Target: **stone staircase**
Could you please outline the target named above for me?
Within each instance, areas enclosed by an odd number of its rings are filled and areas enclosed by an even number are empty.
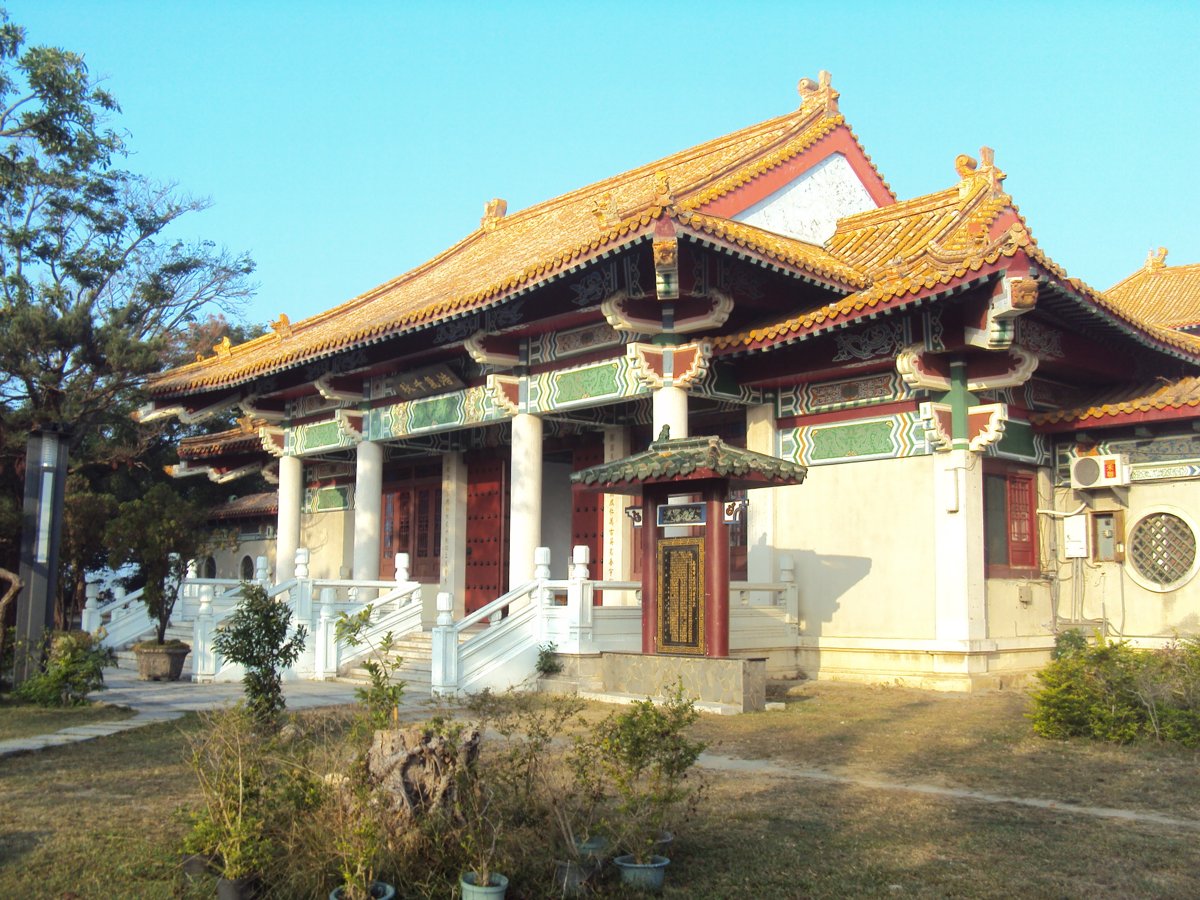
[[[393,680],[403,680],[406,685],[406,693],[426,695],[430,694],[432,659],[432,632],[422,631],[409,633],[395,642],[391,657],[401,659],[400,667],[393,673]],[[359,660],[341,669],[337,680],[358,683],[368,683],[371,678]]]

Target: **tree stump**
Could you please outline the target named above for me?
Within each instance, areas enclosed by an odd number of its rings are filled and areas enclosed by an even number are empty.
[[[473,725],[465,727],[461,732],[448,734],[423,725],[403,729],[377,731],[367,755],[367,775],[370,782],[381,790],[391,811],[399,817],[409,819],[424,816],[436,811],[453,813],[460,772],[470,771],[479,755],[480,729]]]

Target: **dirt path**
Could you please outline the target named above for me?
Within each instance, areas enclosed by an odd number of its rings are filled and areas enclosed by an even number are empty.
[[[1089,817],[1111,819],[1191,831],[1200,831],[1200,821],[1153,813],[1067,803],[1061,801],[1036,798],[1007,796],[988,792],[838,774],[818,769],[791,766],[764,759],[742,759],[704,752],[699,759],[699,766],[713,771],[749,774],[795,780],[801,779],[885,791],[915,794],[993,804],[1008,804]]]

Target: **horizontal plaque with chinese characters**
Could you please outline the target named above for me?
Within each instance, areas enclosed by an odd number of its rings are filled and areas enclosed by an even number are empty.
[[[666,504],[657,506],[657,526],[683,526],[702,525],[706,524],[706,505],[702,503],[688,503],[684,504]]]
[[[704,636],[704,537],[660,538],[657,543],[657,652],[671,654],[705,655],[706,650]]]
[[[389,377],[390,384],[395,390],[397,395],[405,400],[412,400],[440,393],[463,388],[464,384],[445,364],[402,373],[398,373]]]

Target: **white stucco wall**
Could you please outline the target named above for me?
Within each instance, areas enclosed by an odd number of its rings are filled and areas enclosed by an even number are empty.
[[[349,509],[301,515],[301,546],[310,549],[310,575],[315,578],[337,579],[350,577],[351,565],[353,557],[353,513]]]
[[[810,467],[805,484],[780,489],[776,498],[776,552],[794,557],[801,598],[802,636],[823,639],[833,637],[870,637],[932,639],[935,635],[933,584],[932,504],[928,501],[933,462],[929,456]]]
[[[854,213],[875,209],[876,205],[847,160],[842,154],[836,152],[789,184],[734,217],[739,221],[821,246],[833,234],[838,219]]]
[[[1123,509],[1127,558],[1125,563],[1087,561],[1076,565],[1061,561],[1059,568],[1061,579],[1059,617],[1071,619],[1073,601],[1070,578],[1080,575],[1082,588],[1082,619],[1107,619],[1111,635],[1152,646],[1177,635],[1200,634],[1200,575],[1195,575],[1173,590],[1162,592],[1147,589],[1131,576],[1127,541],[1132,528],[1146,515],[1158,511],[1171,512],[1189,522],[1200,538],[1200,481],[1176,481],[1152,483],[1134,483],[1131,487],[1081,492],[1060,488],[1055,491],[1057,509],[1073,510],[1086,500],[1092,510]]]

